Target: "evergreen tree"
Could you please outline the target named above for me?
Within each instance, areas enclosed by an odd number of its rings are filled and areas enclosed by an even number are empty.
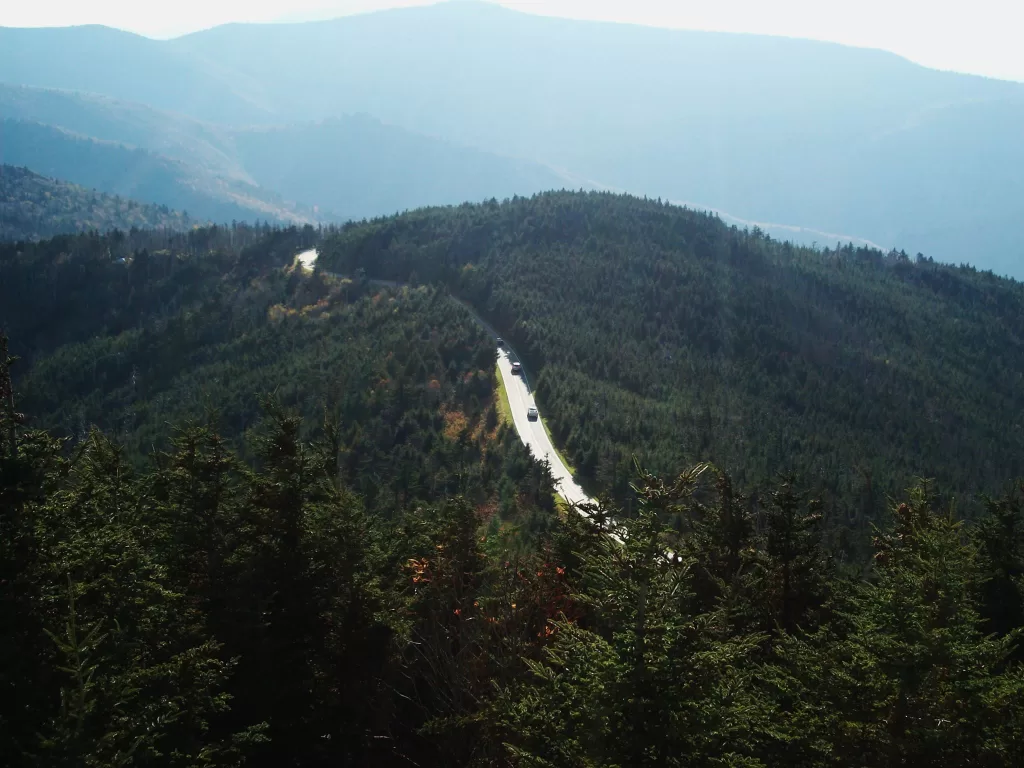
[[[46,705],[50,691],[44,681],[51,672],[38,605],[40,586],[35,577],[41,556],[35,522],[38,505],[52,489],[62,467],[60,453],[61,443],[42,432],[23,429],[24,417],[16,411],[11,366],[15,361],[8,351],[8,338],[0,331],[0,628],[0,753],[9,759],[12,766],[27,765],[37,731],[39,713]]]
[[[119,448],[94,431],[69,466],[67,481],[36,510],[40,555],[31,575],[41,587],[38,608],[44,630],[50,638],[51,713],[40,730],[39,759],[50,765],[194,765],[198,760],[213,764],[234,764],[241,756],[236,748],[253,736],[247,732],[224,742],[209,739],[209,721],[227,709],[229,700],[225,688],[231,665],[220,658],[218,643],[205,631],[203,619],[173,587],[156,555],[156,517],[153,501],[125,465]]]
[[[172,452],[160,457],[155,491],[159,494],[168,540],[161,543],[171,573],[180,585],[207,615],[219,616],[225,607],[226,564],[232,544],[232,536],[239,526],[240,469],[236,458],[224,439],[211,427],[188,424],[179,430],[171,442]]]
[[[301,419],[268,400],[266,421],[255,439],[260,468],[248,477],[239,541],[229,565],[233,572],[229,650],[241,656],[236,690],[239,717],[267,723],[269,743],[259,756],[259,765],[330,765],[338,761],[365,761],[374,724],[376,687],[391,653],[389,625],[379,616],[384,599],[377,584],[373,538],[358,500],[337,483],[337,457],[326,444],[309,445],[300,438]]]
[[[976,527],[975,535],[979,550],[984,576],[982,608],[990,630],[1001,636],[1005,636],[1024,626],[1024,497],[1024,487],[1016,486],[999,499],[985,499],[986,511]],[[1015,654],[1019,661],[1022,657],[1022,647],[1018,641]]]
[[[799,627],[813,626],[821,617],[817,615],[827,598],[830,573],[821,542],[821,504],[816,500],[808,501],[796,491],[796,479],[792,475],[783,477],[770,493],[764,515],[764,524],[766,529],[763,583],[763,605],[769,617],[768,632],[778,628],[790,634]]]
[[[891,527],[876,537],[875,577],[848,596],[835,622],[805,638],[793,639],[782,653],[783,665],[792,676],[787,683],[791,710],[786,716],[792,753],[803,755],[809,764],[889,766],[1009,765],[1019,749],[1024,715],[1024,680],[1020,668],[1009,663],[1013,638],[987,635],[978,607],[983,578],[977,551],[949,512],[937,511],[926,485],[912,489],[908,501],[896,506]]]
[[[503,691],[503,722],[511,756],[520,764],[542,766],[685,765],[757,765],[752,748],[764,726],[763,707],[756,695],[748,660],[759,639],[755,636],[730,638],[721,612],[693,613],[693,560],[666,555],[667,531],[658,520],[658,510],[665,500],[695,483],[695,473],[687,473],[671,489],[648,482],[641,492],[642,505],[638,517],[621,524],[618,539],[605,536],[583,560],[581,589],[575,597],[590,609],[587,626],[564,617],[552,623],[553,637],[540,660],[525,660],[531,676]]]

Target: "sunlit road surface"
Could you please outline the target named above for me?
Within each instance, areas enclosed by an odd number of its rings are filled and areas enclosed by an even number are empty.
[[[296,261],[302,264],[303,268],[307,270],[313,270],[314,264],[318,255],[316,249],[311,249],[298,254],[295,258]]]
[[[568,503],[581,503],[592,501],[573,479],[571,474],[557,455],[540,418],[535,421],[529,421],[527,414],[529,408],[537,406],[524,376],[513,374],[512,369],[513,358],[508,350],[498,347],[498,366],[507,392],[515,427],[521,439],[537,459],[542,460],[547,459],[556,489]]]

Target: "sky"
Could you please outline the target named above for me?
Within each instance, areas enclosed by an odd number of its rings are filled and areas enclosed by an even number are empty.
[[[528,13],[675,28],[778,35],[816,39],[891,51],[924,65],[935,68],[1024,81],[1024,47],[1020,31],[1024,26],[1024,4],[1017,0],[773,0],[495,0],[501,5]],[[142,0],[33,0],[32,2],[0,2],[0,26],[60,26],[93,23],[102,24],[164,39],[229,22],[305,21],[404,6],[433,4],[434,0],[176,0],[172,3]]]

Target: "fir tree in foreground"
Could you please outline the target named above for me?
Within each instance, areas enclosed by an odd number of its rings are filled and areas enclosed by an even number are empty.
[[[456,494],[371,515],[344,481],[351,458],[332,418],[307,433],[299,416],[268,399],[242,459],[211,423],[187,423],[140,469],[126,463],[124,449],[95,429],[74,445],[29,428],[16,408],[8,354],[0,343],[0,750],[11,766],[645,766],[1009,766],[1024,747],[1024,675],[1019,660],[1024,516],[1016,493],[990,501],[988,515],[970,526],[937,502],[927,483],[911,489],[876,533],[871,561],[838,569],[821,537],[821,506],[792,476],[742,493],[719,469],[703,463],[667,481],[637,468],[634,516],[612,506],[563,511],[540,525],[526,485],[500,503],[498,487],[481,504]]]

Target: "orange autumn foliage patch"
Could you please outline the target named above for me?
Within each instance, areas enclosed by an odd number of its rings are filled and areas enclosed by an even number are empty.
[[[446,409],[442,409],[442,415],[445,423],[444,432],[446,438],[450,440],[455,440],[465,431],[468,425],[468,421],[467,417],[462,411],[455,409],[450,410]]]
[[[301,310],[302,315],[317,315],[322,313],[330,307],[331,303],[330,298],[326,297],[321,299],[314,304],[304,306]]]
[[[298,315],[295,309],[287,307],[282,304],[275,304],[268,309],[268,319],[272,322],[279,322],[286,317]]]
[[[415,584],[429,583],[431,579],[429,572],[430,566],[429,561],[425,558],[420,559],[412,558],[407,561],[406,568],[412,575],[412,582]]]

